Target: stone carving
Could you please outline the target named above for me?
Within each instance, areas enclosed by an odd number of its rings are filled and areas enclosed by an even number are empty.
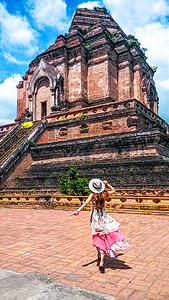
[[[68,128],[64,127],[63,127],[59,129],[59,136],[66,136],[68,132]]]
[[[112,121],[104,121],[102,124],[103,129],[106,130],[111,130],[112,128]]]
[[[49,81],[51,90],[52,89],[55,89],[57,84],[57,82],[60,77],[60,75],[56,68],[49,64],[43,59],[41,59],[36,69],[32,75],[30,81],[30,83],[28,83],[28,88],[27,86],[28,94],[29,96],[36,92],[38,87],[39,80],[46,77]]]
[[[49,64],[43,59],[41,59],[36,69],[33,73],[30,80],[30,83],[27,83],[27,88],[29,100],[29,111],[33,110],[33,107],[35,107],[34,102],[36,101],[36,97],[35,96],[37,93],[40,82],[46,78],[49,82],[49,86],[51,93],[51,99],[50,101],[51,105],[51,109],[52,111],[56,111],[60,110],[60,103],[63,99],[64,93],[64,82],[63,78],[58,71],[57,68]],[[34,110],[33,112],[34,116],[36,113]]]
[[[138,116],[129,116],[127,119],[127,126],[130,127],[136,126],[137,127],[140,120]]]
[[[89,128],[88,124],[84,123],[83,122],[79,128],[80,129],[80,133],[88,133],[89,129]]]

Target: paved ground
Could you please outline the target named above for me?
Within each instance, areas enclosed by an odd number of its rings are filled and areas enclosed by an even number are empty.
[[[36,273],[26,273],[22,274],[11,271],[0,269],[0,299],[5,300],[25,300],[23,299],[32,300],[75,300],[112,300],[112,296],[105,295],[98,293],[81,289],[74,287],[53,282],[49,279],[49,275],[45,275]],[[116,299],[113,297],[114,300]]]
[[[128,299],[134,299],[138,300],[143,299],[169,299],[169,216],[157,215],[144,215],[120,213],[113,213],[110,215],[121,223],[121,229],[130,244],[130,248],[123,253],[119,254],[118,259],[106,259],[106,270],[105,274],[99,273],[96,258],[96,251],[92,244],[89,221],[90,217],[90,212],[84,211],[77,217],[71,215],[71,211],[44,210],[18,209],[0,208],[0,268],[22,273],[38,273],[48,275],[53,284],[63,284],[101,293],[116,297],[117,300]]]

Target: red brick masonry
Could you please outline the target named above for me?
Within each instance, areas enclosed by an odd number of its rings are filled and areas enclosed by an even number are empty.
[[[116,213],[110,215],[121,223],[121,229],[130,244],[130,248],[123,253],[119,253],[118,260],[106,259],[106,269],[105,274],[99,273],[96,260],[96,251],[92,244],[89,221],[90,217],[90,212],[85,211],[81,212],[80,216],[72,216],[72,212],[68,211],[44,210],[16,209],[0,208],[0,215],[1,224],[0,229],[0,267],[6,269],[18,272],[35,272],[49,274],[52,280],[65,284],[82,288],[114,296],[119,300],[126,299],[169,299],[169,217],[161,215],[144,215]]]

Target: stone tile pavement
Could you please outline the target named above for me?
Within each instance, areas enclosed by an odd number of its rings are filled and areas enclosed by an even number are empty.
[[[0,268],[22,273],[32,272],[50,275],[50,279],[54,282],[60,283],[113,296],[118,300],[125,299],[135,300],[146,299],[169,299],[169,216],[161,215],[150,215],[146,214],[142,215],[125,213],[111,213],[111,216],[121,223],[121,229],[131,246],[124,252],[119,254],[117,259],[106,258],[106,264],[105,274],[101,274],[98,270],[96,258],[96,250],[92,245],[92,241],[90,229],[90,212],[86,211],[82,211],[79,216],[73,216],[71,211],[51,210],[40,209],[38,210],[28,209],[0,208]]]

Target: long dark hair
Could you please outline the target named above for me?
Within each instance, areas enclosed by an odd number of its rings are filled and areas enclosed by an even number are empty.
[[[102,212],[102,210],[105,205],[105,201],[109,199],[109,196],[107,191],[105,189],[103,192],[99,193],[94,193],[94,196],[95,206],[98,212],[100,209]]]

